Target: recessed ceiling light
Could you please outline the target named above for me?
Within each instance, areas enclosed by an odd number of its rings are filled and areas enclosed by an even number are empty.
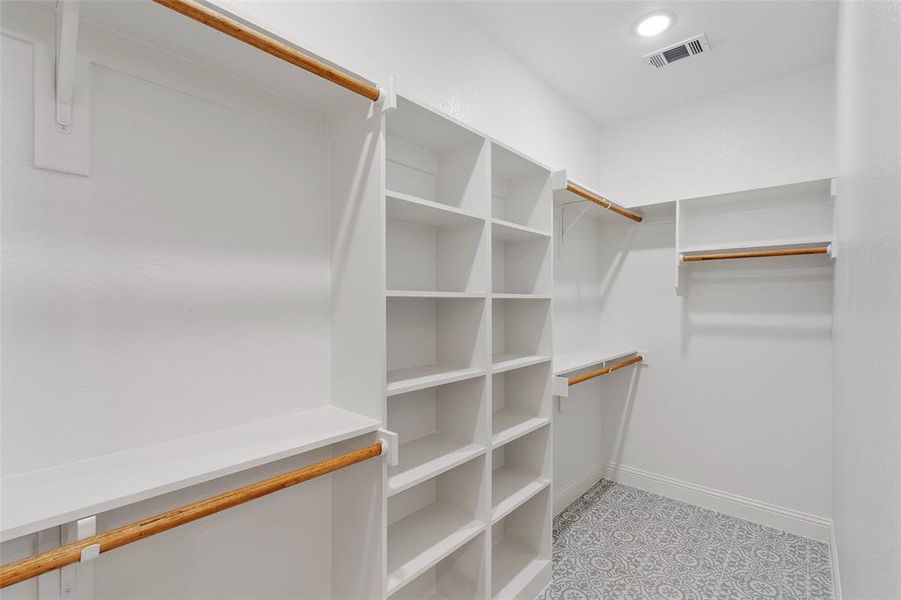
[[[658,35],[666,30],[672,25],[673,19],[671,15],[664,13],[655,13],[642,18],[635,27],[635,32],[642,37],[650,37]]]

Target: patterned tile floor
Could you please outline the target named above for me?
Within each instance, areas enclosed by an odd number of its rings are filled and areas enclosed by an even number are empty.
[[[639,600],[718,600],[776,598],[782,599],[823,600],[833,598],[829,545],[602,479],[554,520],[554,580],[539,596],[539,600]]]

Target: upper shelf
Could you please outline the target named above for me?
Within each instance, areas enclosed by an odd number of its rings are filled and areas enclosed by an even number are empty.
[[[637,349],[614,349],[597,347],[594,347],[571,352],[555,355],[554,360],[554,373],[559,376],[568,373],[603,363],[626,357],[638,353]]]
[[[2,512],[0,516],[0,540],[7,540],[147,499],[288,457],[294,456],[377,430],[381,422],[342,409],[326,406],[285,416],[206,433],[8,477],[2,479]]]

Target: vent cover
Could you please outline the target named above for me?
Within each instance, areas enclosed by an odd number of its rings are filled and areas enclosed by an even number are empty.
[[[644,56],[644,58],[649,66],[653,68],[660,68],[677,61],[710,51],[709,44],[704,33],[694,37]]]

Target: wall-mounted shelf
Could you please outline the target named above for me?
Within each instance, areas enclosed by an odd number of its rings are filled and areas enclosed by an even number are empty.
[[[4,478],[1,485],[3,503],[1,540],[10,539],[110,510],[288,457],[294,456],[374,431],[380,427],[380,422],[342,409],[328,406],[249,424],[215,431]]]
[[[688,276],[683,271],[682,266],[687,263],[815,254],[827,254],[831,259],[835,257],[833,226],[834,185],[832,179],[820,179],[704,197],[676,201],[675,286],[677,294],[683,294]]]
[[[554,356],[554,373],[559,376],[593,366],[623,358],[636,354],[638,349],[612,349],[600,347],[594,347],[561,354]]]

